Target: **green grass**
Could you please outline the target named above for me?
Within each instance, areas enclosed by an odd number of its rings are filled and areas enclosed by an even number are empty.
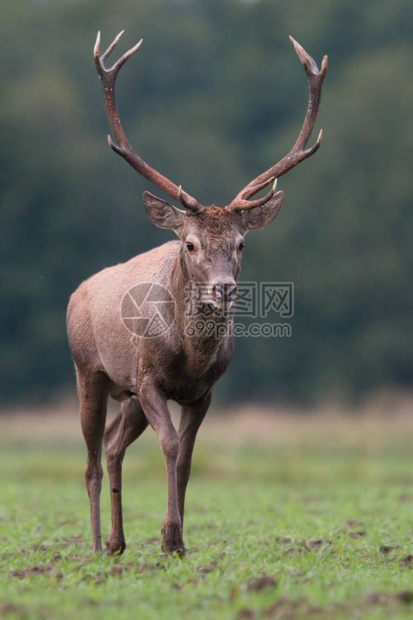
[[[1,439],[0,534],[1,538],[0,615],[10,618],[140,619],[193,619],[274,618],[367,619],[410,618],[413,614],[413,564],[407,557],[413,553],[413,446],[411,433],[382,434],[379,441],[369,444],[366,430],[364,440],[329,442],[320,429],[320,440],[265,443],[259,446],[244,441],[225,450],[222,443],[200,440],[188,493],[185,539],[188,550],[185,560],[161,554],[159,540],[166,495],[162,458],[156,445],[144,439],[131,448],[125,460],[124,495],[127,548],[123,557],[96,557],[91,554],[87,495],[83,486],[84,448],[76,441],[59,442]],[[102,501],[103,533],[109,532],[109,501],[105,476]]]

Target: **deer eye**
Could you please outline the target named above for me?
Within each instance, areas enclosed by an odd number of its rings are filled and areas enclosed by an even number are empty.
[[[192,252],[195,248],[194,249],[194,244],[191,242],[187,241],[186,244],[186,246],[189,252]]]
[[[239,245],[239,250],[241,251],[243,250],[245,246],[245,242],[243,240]]]

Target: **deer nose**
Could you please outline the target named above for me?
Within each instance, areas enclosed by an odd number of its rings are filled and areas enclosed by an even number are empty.
[[[212,289],[212,294],[213,298],[217,301],[234,301],[236,297],[237,293],[237,287],[234,281],[232,279],[231,281],[221,282],[213,284]]]

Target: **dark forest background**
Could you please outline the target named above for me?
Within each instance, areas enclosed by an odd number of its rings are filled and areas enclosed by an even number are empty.
[[[235,360],[218,388],[221,402],[243,400],[289,401],[304,404],[330,400],[356,400],[378,391],[410,388],[413,382],[412,325],[413,218],[412,213],[413,93],[412,2],[407,0],[313,0],[243,2],[239,0],[19,0],[3,0],[0,12],[2,83],[0,103],[1,147],[1,261],[0,388],[3,403],[18,400],[32,402],[49,398],[75,384],[65,333],[65,310],[69,295],[83,279],[106,266],[123,261],[170,238],[172,234],[152,227],[143,211],[141,195],[149,186],[106,146],[107,128],[92,53],[97,30],[102,30],[104,48],[121,29],[127,29],[120,48],[123,52],[143,36],[145,44],[124,68],[118,83],[118,100],[124,125],[133,146],[144,158],[206,204],[226,204],[248,181],[282,157],[296,140],[307,102],[306,78],[287,36],[291,33],[320,64],[324,52],[330,57],[318,125],[325,131],[321,151],[278,182],[286,194],[282,212],[270,229],[250,234],[244,257],[242,280],[294,281],[295,305],[291,338],[238,339]]]

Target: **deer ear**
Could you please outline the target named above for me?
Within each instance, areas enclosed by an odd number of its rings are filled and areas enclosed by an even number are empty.
[[[275,219],[281,207],[284,194],[284,192],[279,191],[262,206],[258,206],[242,212],[242,224],[244,233],[254,229],[264,229]]]
[[[143,195],[144,207],[152,223],[161,228],[173,230],[176,234],[183,225],[186,212],[176,208],[164,200],[156,197],[146,190]]]

